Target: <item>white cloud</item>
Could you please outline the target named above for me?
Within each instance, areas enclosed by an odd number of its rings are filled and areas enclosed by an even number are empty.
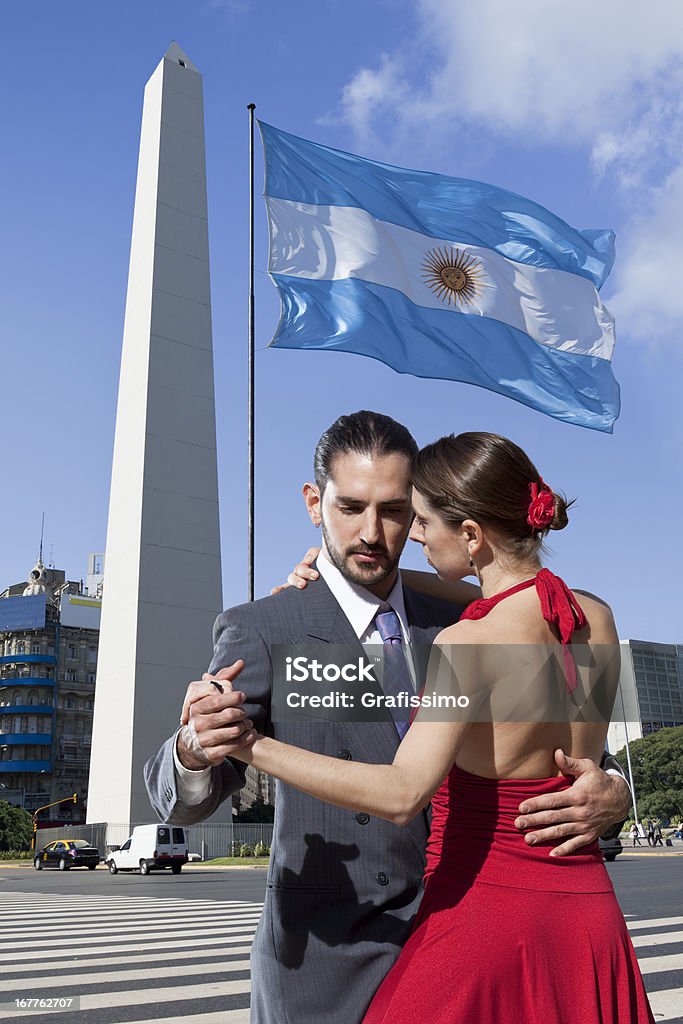
[[[657,77],[671,72],[683,62],[683,5],[677,0],[661,0],[645,10],[636,0],[524,0],[515,4],[497,0],[419,0],[417,32],[397,54],[383,57],[379,68],[360,70],[343,90],[340,115],[354,128],[366,129],[371,112],[366,109],[366,97],[372,94],[379,114],[391,108],[398,121],[415,122],[424,118],[439,123],[474,120],[496,129],[526,131],[543,139],[563,137],[568,131],[583,141],[591,141],[599,132],[607,132],[614,123],[623,124],[633,112],[647,105],[650,92],[658,89]]]
[[[416,7],[417,25],[398,52],[384,55],[376,67],[359,70],[344,88],[336,118],[347,124],[369,155],[439,152],[455,135],[467,140],[467,125],[477,128],[477,139],[506,136],[521,144],[561,143],[584,151],[597,178],[619,188],[625,211],[614,281],[618,292],[610,304],[619,319],[620,333],[641,339],[678,338],[678,324],[683,322],[683,294],[678,275],[680,240],[683,234],[683,4],[678,0],[657,0],[645,7],[635,0],[476,0],[420,0]]]
[[[620,245],[619,268],[617,280],[618,291],[609,301],[610,308],[617,318],[619,329],[630,337],[654,344],[664,339],[673,339],[682,349],[683,319],[683,289],[681,285],[681,239],[683,235],[683,164],[673,172],[663,186],[657,190],[649,211],[638,216],[626,231]]]
[[[402,74],[401,61],[383,54],[378,70],[360,69],[343,89],[341,100],[342,118],[352,123],[356,140],[365,144],[372,132],[372,122],[379,115],[391,114],[396,105],[405,104],[407,84]]]

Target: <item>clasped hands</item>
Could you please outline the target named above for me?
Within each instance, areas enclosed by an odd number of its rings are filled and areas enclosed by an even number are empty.
[[[519,806],[520,814],[515,820],[515,826],[525,833],[525,841],[530,845],[564,840],[550,852],[550,856],[559,857],[573,853],[595,840],[613,824],[626,816],[630,803],[630,794],[625,779],[604,773],[591,759],[572,758],[557,749],[554,759],[561,773],[574,779],[573,785],[561,792],[524,800]],[[250,763],[253,745],[258,735],[242,706],[246,699],[245,692],[233,689],[233,684],[244,667],[244,662],[239,660],[214,675],[205,672],[201,681],[190,682],[187,690],[181,716],[181,728],[177,742],[178,755],[185,766],[194,770],[219,765],[229,756]],[[224,691],[220,692],[213,682],[219,682]]]
[[[180,719],[181,728],[177,740],[177,750],[181,763],[189,769],[198,770],[219,765],[228,757],[232,757],[255,741],[258,735],[242,706],[246,699],[246,693],[233,689],[233,684],[244,667],[244,662],[240,660],[214,674],[204,673],[201,681],[192,681],[187,688]],[[217,681],[224,692],[213,685]]]

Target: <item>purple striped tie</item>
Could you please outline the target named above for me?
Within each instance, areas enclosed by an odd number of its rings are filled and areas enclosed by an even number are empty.
[[[402,694],[413,697],[414,689],[403,647],[403,639],[399,619],[395,611],[388,606],[384,605],[387,610],[380,610],[375,617],[375,623],[384,644],[383,689],[386,696],[398,697]],[[410,722],[410,706],[406,703],[391,710],[397,732],[401,739],[406,735]]]

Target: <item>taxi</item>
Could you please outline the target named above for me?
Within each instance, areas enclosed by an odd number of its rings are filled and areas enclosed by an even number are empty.
[[[44,867],[57,867],[60,871],[65,871],[75,867],[86,867],[90,870],[94,870],[100,861],[100,855],[98,849],[90,845],[87,841],[80,839],[64,839],[51,842],[34,856],[34,868],[39,871]]]

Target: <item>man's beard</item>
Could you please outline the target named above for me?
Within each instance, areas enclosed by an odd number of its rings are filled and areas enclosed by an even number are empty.
[[[390,561],[386,547],[379,545],[372,547],[361,543],[347,550],[343,553],[332,544],[331,539],[323,521],[321,527],[326,553],[332,563],[347,580],[355,584],[367,587],[383,582],[394,572],[399,562],[400,554],[394,559]],[[373,567],[363,567],[361,563],[355,564],[351,561],[351,556],[356,553],[379,556],[385,559],[384,564]]]

